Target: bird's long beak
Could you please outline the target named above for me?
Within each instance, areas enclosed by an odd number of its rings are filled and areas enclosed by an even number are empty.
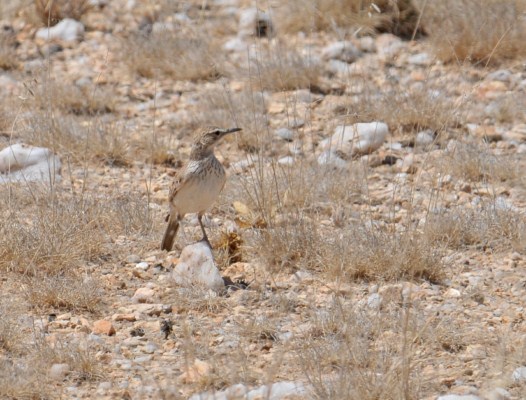
[[[236,128],[230,128],[225,130],[225,132],[226,134],[231,133],[237,132],[243,130],[240,128],[234,127]]]

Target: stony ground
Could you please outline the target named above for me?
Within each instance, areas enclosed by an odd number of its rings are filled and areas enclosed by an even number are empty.
[[[249,2],[219,1],[178,4],[115,0],[86,10],[81,19],[85,31],[78,40],[51,39],[29,4],[6,16],[1,58],[1,148],[17,142],[50,148],[62,160],[61,179],[54,183],[2,183],[0,258],[0,398],[200,398],[437,399],[492,399],[526,398],[525,320],[526,282],[526,73],[523,59],[512,58],[494,63],[444,63],[435,57],[430,39],[404,41],[390,33],[359,37],[334,28],[308,34],[280,32],[276,17],[275,36],[255,38]],[[216,154],[228,169],[229,181],[207,220],[217,266],[228,285],[223,292],[177,285],[173,273],[182,249],[200,238],[196,217],[188,216],[173,252],[160,251],[168,192],[174,174],[189,154],[192,132],[205,125],[240,126],[244,131],[218,145]],[[386,123],[387,135],[363,134],[361,144],[332,135],[342,126],[362,122]],[[262,13],[259,26],[272,23]]]

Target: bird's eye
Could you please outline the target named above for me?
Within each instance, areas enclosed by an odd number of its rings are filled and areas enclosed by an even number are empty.
[[[222,131],[217,130],[213,132],[215,133],[214,134],[217,136],[219,136],[221,132]]]

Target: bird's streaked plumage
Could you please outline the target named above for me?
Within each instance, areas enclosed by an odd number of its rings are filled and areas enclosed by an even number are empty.
[[[226,175],[223,166],[215,156],[213,151],[216,143],[227,134],[240,131],[240,128],[223,129],[212,127],[195,136],[188,162],[178,172],[171,187],[169,197],[170,213],[167,219],[168,225],[162,241],[161,249],[171,251],[181,220],[186,213],[197,213],[199,223],[203,233],[203,239],[209,242],[202,221],[202,217],[205,211],[211,206],[222,190],[226,181]]]

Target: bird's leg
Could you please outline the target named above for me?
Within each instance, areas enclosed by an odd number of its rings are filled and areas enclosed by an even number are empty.
[[[202,220],[203,213],[198,213],[198,220],[203,234],[203,238],[201,240],[206,242],[210,248],[212,247],[210,243],[203,225]]]

